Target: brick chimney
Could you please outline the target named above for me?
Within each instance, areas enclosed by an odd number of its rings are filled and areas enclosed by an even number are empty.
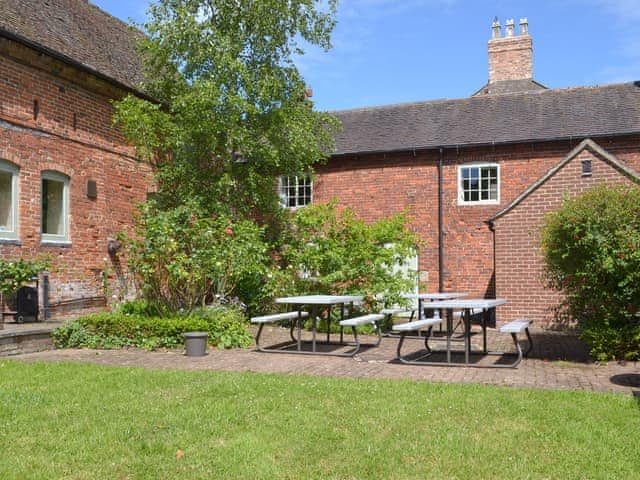
[[[528,22],[526,18],[521,19],[519,24],[520,30],[517,36],[515,32],[514,19],[506,20],[504,37],[502,36],[500,23],[496,16],[492,25],[492,37],[488,43],[489,67],[489,84],[507,80],[533,79],[532,50],[532,39],[528,32]]]

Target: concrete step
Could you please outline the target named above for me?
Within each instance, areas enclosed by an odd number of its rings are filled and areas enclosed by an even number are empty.
[[[18,331],[4,330],[0,330],[0,357],[4,357],[53,349],[53,342],[51,336],[52,328],[48,327],[35,327]]]

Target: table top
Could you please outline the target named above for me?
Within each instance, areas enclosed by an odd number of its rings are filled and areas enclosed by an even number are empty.
[[[275,302],[281,304],[312,305],[330,305],[346,303],[350,303],[362,300],[364,296],[344,295],[346,296],[332,295],[305,295],[301,296],[287,297],[276,298]]]
[[[402,294],[402,298],[413,299],[417,298],[423,300],[445,300],[454,299],[466,296],[468,294],[457,292],[442,292],[438,293],[429,293],[407,294]]]
[[[428,306],[431,308],[454,309],[460,309],[460,310],[477,308],[484,309],[493,308],[507,303],[506,299],[452,299],[450,300],[443,300],[431,302]]]

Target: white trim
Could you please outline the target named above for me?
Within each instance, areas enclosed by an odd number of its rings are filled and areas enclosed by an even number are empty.
[[[11,219],[10,224],[6,229],[0,228],[0,240],[14,240],[18,239],[18,229],[19,223],[18,219],[19,181],[19,167],[12,163],[4,159],[0,159],[0,172],[11,174]]]
[[[70,180],[68,176],[54,171],[43,171],[41,175],[41,200],[40,204],[41,220],[41,243],[69,243],[69,182]],[[43,204],[43,181],[45,180],[62,183],[63,184],[62,195],[62,233],[54,234],[45,233],[43,226],[44,215]]]
[[[501,177],[500,166],[498,163],[490,162],[472,162],[469,163],[458,165],[457,170],[457,204],[460,206],[489,205],[495,205],[500,203],[500,197]],[[497,184],[496,199],[491,199],[468,201],[464,201],[464,191],[462,187],[462,171],[469,168],[496,168],[496,180]]]

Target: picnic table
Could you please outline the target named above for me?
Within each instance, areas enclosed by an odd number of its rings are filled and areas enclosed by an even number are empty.
[[[410,299],[418,299],[418,319],[422,320],[425,318],[424,311],[425,310],[424,301],[427,300],[431,302],[443,300],[449,300],[467,296],[467,293],[453,292],[435,292],[431,293],[405,294],[404,293],[403,298]],[[434,316],[439,316],[439,309],[434,309]],[[432,305],[427,305],[430,310]]]
[[[482,353],[483,355],[496,354],[502,354],[505,352],[489,352],[487,349],[487,340],[486,331],[488,314],[490,310],[507,303],[505,299],[458,299],[440,300],[436,300],[428,304],[430,308],[446,310],[446,351],[446,362],[423,360],[411,360],[400,354],[406,335],[406,328],[402,331],[397,350],[398,359],[404,363],[427,365],[460,365],[471,366],[470,357],[471,353]],[[462,319],[464,327],[464,363],[456,362],[452,360],[453,313],[454,309],[462,312]],[[481,323],[483,338],[483,347],[481,352],[472,352],[471,345],[471,319],[472,313],[478,310],[482,310],[483,314]],[[433,352],[425,343],[429,355]]]
[[[260,323],[260,328],[256,337],[257,348],[261,351],[273,352],[307,354],[343,356],[354,356],[360,346],[355,329],[355,324],[351,325],[348,321],[358,319],[345,319],[345,310],[347,305],[362,301],[363,297],[356,295],[304,295],[278,298],[274,301],[279,304],[291,305],[296,312],[269,315],[252,319],[253,323]],[[286,348],[277,348],[261,347],[260,340],[263,325],[267,322],[276,322],[284,320],[291,320],[291,337],[296,349]],[[351,352],[341,353],[322,351],[318,350],[317,345],[353,345],[344,341],[343,332],[341,327],[339,342],[331,341],[330,325],[331,321],[331,312],[334,307],[340,308],[340,324],[347,324],[353,328],[355,344],[355,349]],[[303,343],[310,343],[302,341],[302,329],[304,321],[308,316],[311,320],[311,351],[303,349]],[[318,323],[323,317],[322,312],[326,312],[324,317],[327,323],[326,341],[321,342],[317,339],[318,333]],[[370,319],[369,323],[375,321],[374,316],[361,316],[361,320]],[[302,308],[308,308],[310,312],[305,312]],[[358,324],[363,322],[354,322]]]

